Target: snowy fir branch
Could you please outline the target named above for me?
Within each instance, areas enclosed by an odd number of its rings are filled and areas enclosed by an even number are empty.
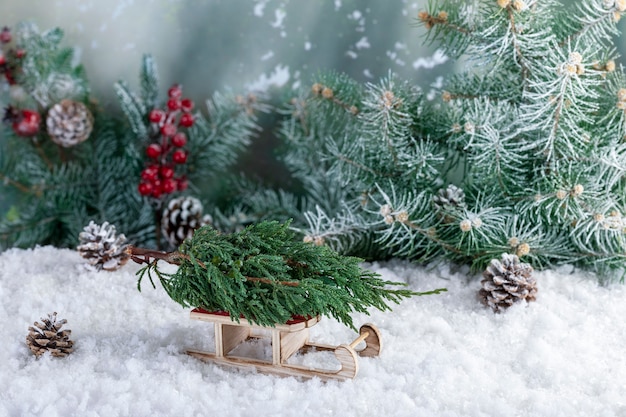
[[[513,253],[539,268],[567,262],[605,272],[622,266],[626,252],[621,224],[624,210],[623,142],[626,89],[622,67],[617,66],[613,35],[617,34],[616,23],[626,9],[623,1],[585,0],[570,8],[558,1],[489,0],[469,1],[431,1],[417,19],[428,31],[427,39],[464,64],[464,71],[451,75],[440,91],[440,100],[429,101],[420,89],[391,75],[376,83],[361,85],[338,73],[320,74],[308,89],[297,93],[286,108],[279,132],[284,144],[282,159],[302,185],[309,207],[304,216],[308,225],[296,224],[308,240],[329,245],[341,251],[375,259],[396,256],[427,262],[442,258],[482,268],[502,253]]]
[[[3,179],[2,192],[16,191],[16,205],[12,211],[14,215],[0,220],[0,247],[17,245],[26,247],[38,244],[52,244],[60,246],[74,246],[80,230],[89,219],[94,218],[101,221],[115,211],[124,215],[115,218],[120,222],[129,215],[135,217],[138,208],[121,201],[134,163],[125,155],[126,137],[121,129],[111,122],[90,99],[88,86],[82,66],[75,62],[73,49],[61,46],[63,34],[58,28],[42,33],[32,24],[20,24],[12,34],[13,38],[3,43],[3,72],[9,94],[2,98],[11,104],[5,109],[5,119],[9,128],[5,129],[0,144],[0,173]],[[108,195],[119,200],[100,200],[113,182],[118,189]],[[126,193],[126,197],[132,200],[132,193]],[[111,170],[109,164],[114,164],[116,170]],[[134,229],[142,229],[145,224]]]

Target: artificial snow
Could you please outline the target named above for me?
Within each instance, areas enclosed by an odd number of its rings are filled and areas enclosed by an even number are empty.
[[[269,0],[264,0],[266,1],[260,0],[254,0],[258,3],[254,6],[253,12],[255,16],[259,17],[263,17],[264,11],[264,9]]]
[[[415,70],[422,68],[427,69],[431,69],[448,61],[449,59],[441,49],[437,49],[431,57],[425,57],[427,58],[421,57],[414,61],[412,65]]]
[[[271,87],[280,87],[284,85],[289,81],[290,77],[290,71],[288,66],[284,66],[280,65],[275,66],[273,70],[269,75],[265,74],[261,74],[254,82],[245,85],[249,91],[264,92],[268,91]]]
[[[365,49],[370,48],[371,45],[370,44],[367,38],[368,37],[362,37],[355,45],[356,49]]]
[[[283,22],[285,18],[287,15],[285,11],[281,9],[276,9],[274,13],[276,21],[270,23],[270,25],[274,28],[282,28],[283,26]]]
[[[617,283],[602,287],[592,275],[566,268],[536,273],[539,290],[537,302],[516,306],[498,316],[482,306],[475,298],[480,278],[454,266],[418,267],[402,260],[363,265],[389,280],[402,281],[418,292],[447,286],[448,293],[405,300],[390,312],[372,311],[371,316],[354,314],[355,324],[375,323],[382,333],[383,351],[379,358],[359,358],[359,373],[354,380],[326,382],[276,377],[204,363],[183,353],[186,347],[212,350],[212,324],[188,319],[189,311],[170,300],[162,288],[153,289],[146,279],[140,293],[136,288],[137,265],[131,264],[114,273],[87,271],[77,252],[46,247],[29,250],[12,249],[0,254],[0,312],[5,319],[0,331],[4,351],[0,376],[0,416],[252,416],[465,416],[626,416],[626,287]],[[65,358],[34,357],[25,344],[29,325],[54,311],[69,322],[63,327],[72,330],[75,352]],[[357,334],[326,317],[310,331],[312,341],[331,344],[350,343]],[[312,365],[326,362],[328,358],[297,357],[293,360]],[[266,347],[250,347],[262,353]]]

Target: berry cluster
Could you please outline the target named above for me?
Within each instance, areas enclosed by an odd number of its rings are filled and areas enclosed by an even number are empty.
[[[12,106],[7,106],[5,110],[3,122],[11,124],[13,130],[18,136],[28,137],[36,135],[39,131],[41,120],[41,115],[36,110],[26,109],[18,109]]]
[[[19,71],[21,66],[20,61],[25,57],[25,50],[18,48],[10,48],[6,47],[12,42],[12,35],[10,29],[5,26],[0,32],[0,44],[1,48],[0,53],[0,74],[4,75],[7,81],[11,85],[17,84],[15,76]]]
[[[5,26],[0,31],[0,77],[4,76],[10,85],[16,85],[16,80],[15,76],[19,71],[21,66],[19,61],[25,57],[25,52],[23,49],[7,48],[12,41],[12,35],[10,29]],[[41,121],[41,116],[36,110],[26,109],[19,109],[9,105],[4,111],[3,122],[10,124],[13,130],[17,135],[26,137],[33,136],[38,133]]]
[[[194,106],[193,100],[182,97],[182,88],[178,85],[174,85],[168,91],[168,98],[165,110],[156,108],[150,111],[148,117],[152,131],[152,142],[144,149],[149,160],[147,165],[141,173],[141,181],[138,187],[139,194],[159,199],[162,195],[185,190],[188,186],[186,177],[179,172],[187,161],[188,153],[184,148],[187,143],[187,135],[178,128],[188,128],[194,125],[194,117],[191,113]]]

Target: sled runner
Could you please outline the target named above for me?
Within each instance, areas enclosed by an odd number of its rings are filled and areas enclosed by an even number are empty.
[[[193,309],[189,318],[214,323],[215,339],[215,352],[211,353],[192,349],[187,350],[188,354],[204,361],[246,369],[253,368],[262,373],[309,378],[318,377],[323,380],[343,380],[356,377],[358,370],[358,355],[365,357],[379,356],[381,349],[381,339],[378,329],[372,324],[366,324],[360,327],[359,335],[352,343],[335,346],[314,343],[309,341],[309,329],[320,321],[319,316],[309,318],[296,317],[284,324],[268,327],[257,326],[242,318],[237,322],[232,321],[226,312],[208,312],[201,309]],[[333,351],[341,366],[339,370],[312,368],[286,362],[295,352],[313,350],[320,351]],[[269,331],[272,349],[272,359],[268,360],[236,356],[229,354],[239,345],[249,339],[267,337],[258,331]],[[366,347],[358,351],[354,349],[363,341]]]

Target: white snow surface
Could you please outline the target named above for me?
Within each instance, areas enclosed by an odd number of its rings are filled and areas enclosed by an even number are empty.
[[[307,416],[626,416],[626,288],[619,284],[603,286],[590,274],[566,268],[535,273],[539,288],[537,302],[516,306],[497,316],[475,299],[480,279],[450,265],[423,268],[404,261],[363,264],[389,280],[402,281],[418,292],[445,286],[449,292],[406,300],[389,312],[372,311],[370,316],[354,314],[356,326],[370,321],[382,332],[383,350],[378,358],[360,358],[357,378],[343,382],[281,378],[204,363],[183,353],[187,346],[212,350],[212,324],[188,319],[189,311],[170,300],[161,287],[154,290],[146,280],[141,293],[136,290],[135,264],[112,273],[88,271],[76,251],[43,247],[30,250],[12,249],[0,254],[0,311],[5,320],[0,329],[3,348],[0,378],[0,416],[29,416]],[[71,329],[76,351],[65,358],[52,358],[47,354],[36,360],[25,344],[28,326],[55,311],[69,321],[64,328]],[[311,330],[311,339],[319,343],[339,344],[352,342],[357,333],[326,317]],[[319,353],[293,359],[309,365],[322,365],[332,359]],[[260,355],[268,349],[260,344],[249,348]]]

